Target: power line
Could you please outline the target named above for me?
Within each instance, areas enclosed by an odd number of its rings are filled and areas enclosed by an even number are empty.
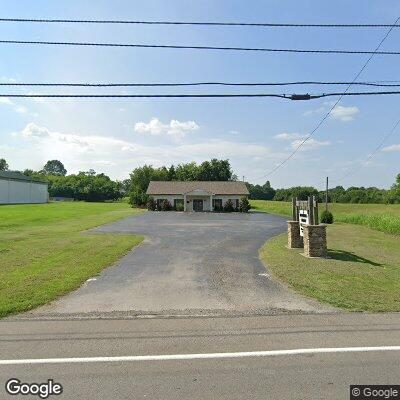
[[[286,53],[297,53],[320,54],[351,54],[384,55],[400,55],[400,51],[376,51],[350,50],[326,50],[294,49],[265,48],[243,47],[230,47],[208,46],[171,45],[149,44],[117,43],[84,42],[69,42],[47,41],[7,40],[0,40],[0,44],[17,44],[40,45],[74,46],[95,47],[110,47],[133,48],[150,48],[173,49],[207,50],[234,51],[259,52]]]
[[[306,138],[300,142],[298,146],[280,163],[271,170],[265,175],[261,177],[257,178],[258,179],[264,178],[269,176],[274,173],[291,159],[301,148],[318,130],[330,116],[332,112],[343,98],[344,94],[342,94],[320,121]],[[346,88],[345,93],[347,93],[353,83],[357,81],[360,76],[379,49],[388,37],[400,19],[400,16],[398,16],[394,23],[386,33],[380,41],[375,49],[365,62],[360,70],[355,76],[351,82]]]
[[[385,135],[383,139],[379,144],[373,151],[372,153],[368,155],[361,165],[357,168],[353,170],[352,170],[341,177],[332,181],[336,182],[339,182],[356,173],[363,168],[364,165],[373,158],[378,151],[382,148],[385,143],[396,131],[396,130],[400,123],[400,118],[394,125],[389,132]]]
[[[98,20],[76,19],[38,19],[16,18],[0,18],[0,22],[43,23],[72,23],[95,24],[122,24],[145,25],[174,25],[209,26],[234,26],[257,27],[281,27],[296,28],[300,27],[321,28],[387,28],[394,26],[389,24],[325,24],[289,23],[239,22],[209,22],[177,21],[152,21],[130,20]],[[396,25],[393,27],[399,27],[400,25]]]
[[[271,93],[219,94],[220,93],[212,94],[33,94],[0,93],[0,97],[21,98],[252,98],[250,97],[258,98],[267,97],[280,98],[288,100],[300,101],[317,99],[332,96],[361,96],[384,95],[400,95],[400,91],[383,91],[379,92],[350,92],[325,93],[316,95],[308,94],[281,94]]]
[[[26,86],[37,87],[158,87],[203,86],[245,86],[249,87],[256,86],[284,86],[307,85],[347,85],[351,82],[342,81],[304,81],[282,82],[217,82],[206,82],[162,83],[82,83],[65,83],[57,82],[53,83],[47,82],[24,83],[10,82],[0,82],[0,86],[9,86],[22,87]],[[372,81],[370,82],[359,82],[353,83],[353,85],[379,87],[400,87],[400,81]]]

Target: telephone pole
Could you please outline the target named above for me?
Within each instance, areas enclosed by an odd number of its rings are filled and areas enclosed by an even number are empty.
[[[325,201],[325,206],[327,212],[328,210],[328,192],[329,180],[327,176],[326,179],[326,186]]]

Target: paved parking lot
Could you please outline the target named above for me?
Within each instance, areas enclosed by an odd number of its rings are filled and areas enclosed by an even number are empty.
[[[106,269],[98,276],[87,282],[78,290],[36,311],[40,313],[72,313],[125,311],[164,312],[180,310],[188,312],[198,312],[223,310],[230,311],[245,311],[284,309],[291,310],[318,311],[326,309],[314,302],[297,295],[274,281],[259,259],[258,250],[267,239],[284,231],[286,227],[285,219],[263,213],[238,214],[158,212],[148,212],[138,216],[131,217],[97,228],[96,232],[136,233],[145,235],[147,240],[120,260],[117,264]]]

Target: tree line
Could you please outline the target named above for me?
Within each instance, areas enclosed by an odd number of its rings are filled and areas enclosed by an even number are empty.
[[[400,174],[398,174],[395,182],[390,189],[381,189],[374,187],[350,187],[346,189],[342,186],[337,186],[328,190],[328,202],[335,203],[384,204],[389,204],[400,203]],[[320,191],[314,187],[304,186],[298,186],[289,188],[273,189],[268,181],[263,186],[257,185],[247,184],[250,194],[250,199],[256,199],[282,201],[290,201],[296,197],[301,200],[306,200],[308,196],[314,195],[321,202],[325,201],[326,191]]]
[[[71,198],[78,200],[93,202],[112,201],[120,199],[123,195],[121,183],[112,180],[106,175],[102,173],[97,174],[94,170],[84,171],[74,174],[67,175],[67,171],[61,161],[57,160],[49,160],[40,171],[35,171],[28,169],[19,172],[36,180],[44,181],[48,183],[49,197],[64,197]],[[0,170],[6,171],[10,168],[4,159],[0,159]]]
[[[58,196],[71,197],[77,200],[92,201],[98,201],[117,200],[125,196],[129,197],[129,202],[135,206],[146,206],[148,199],[146,192],[150,180],[167,181],[237,181],[237,175],[233,172],[229,160],[212,159],[201,163],[192,162],[175,165],[156,167],[146,165],[134,169],[129,178],[122,181],[113,181],[107,175],[90,170],[76,174],[67,175],[67,171],[60,160],[49,160],[40,171],[26,170],[21,173],[36,179],[46,181],[49,185],[49,196],[54,197]],[[400,174],[398,174],[394,183],[389,189],[381,189],[374,187],[350,187],[346,189],[342,186],[331,188],[328,193],[328,201],[334,203],[357,203],[364,204],[371,203],[389,204],[400,203]],[[262,185],[246,183],[251,199],[283,201],[290,201],[294,196],[305,201],[308,196],[315,195],[320,202],[325,201],[325,192],[309,186],[299,186],[288,188],[274,189],[269,181]],[[5,159],[0,158],[0,171],[5,171],[9,169],[9,165]]]

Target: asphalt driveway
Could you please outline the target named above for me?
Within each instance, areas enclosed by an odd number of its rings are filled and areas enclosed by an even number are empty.
[[[119,311],[162,312],[175,311],[198,312],[223,310],[234,311],[274,310],[278,309],[312,311],[323,311],[327,309],[314,302],[298,295],[274,281],[259,259],[258,250],[267,239],[282,232],[286,229],[285,219],[263,213],[236,214],[159,212],[148,212],[137,216],[128,218],[94,229],[98,232],[133,233],[146,235],[145,241],[120,260],[117,264],[106,269],[98,276],[88,281],[79,289],[46,306],[39,308],[35,313],[84,313]]]

